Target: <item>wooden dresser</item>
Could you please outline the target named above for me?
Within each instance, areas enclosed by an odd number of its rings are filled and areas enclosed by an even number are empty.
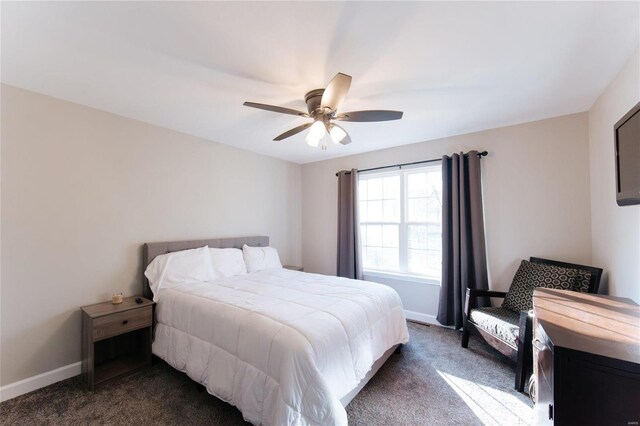
[[[551,289],[536,289],[533,296],[534,315],[533,353],[534,359],[534,396],[536,401],[534,424],[579,425],[638,425],[640,421],[640,306],[629,299]]]

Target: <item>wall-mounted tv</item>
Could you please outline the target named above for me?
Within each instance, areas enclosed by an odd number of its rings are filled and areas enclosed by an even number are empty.
[[[638,103],[614,125],[615,154],[616,172],[616,196],[617,204],[621,206],[636,204],[640,204],[640,103]]]

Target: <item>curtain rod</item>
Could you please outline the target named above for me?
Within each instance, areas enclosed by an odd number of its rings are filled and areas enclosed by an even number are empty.
[[[401,168],[405,166],[420,164],[434,162],[443,160],[440,158],[436,158],[438,159],[433,159],[414,162],[404,163],[392,165],[378,167],[359,170],[358,172],[364,172],[378,170],[395,167]],[[480,158],[488,155],[488,151],[482,151],[477,154]],[[348,170],[345,174],[352,174]],[[340,175],[336,172],[336,176]],[[463,155],[468,155],[467,153]]]

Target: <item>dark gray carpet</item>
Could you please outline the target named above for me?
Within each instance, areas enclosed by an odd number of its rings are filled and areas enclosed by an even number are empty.
[[[527,397],[514,391],[514,368],[501,356],[473,337],[467,350],[460,347],[460,332],[434,326],[426,326],[409,323],[411,341],[404,348],[400,355],[393,355],[377,374],[347,408],[350,425],[378,425],[503,424],[507,425],[530,424],[531,404]],[[67,380],[0,404],[0,423],[4,425],[83,425],[87,424],[152,425],[227,425],[244,423],[241,413],[235,408],[199,390],[187,376],[174,370],[163,363],[158,363],[151,368],[108,385],[94,392],[85,392],[77,378]]]

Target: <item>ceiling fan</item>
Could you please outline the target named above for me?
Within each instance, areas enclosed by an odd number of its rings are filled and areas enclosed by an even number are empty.
[[[351,139],[345,130],[333,121],[366,122],[372,122],[398,120],[402,118],[403,112],[386,110],[370,110],[339,113],[338,110],[346,97],[353,77],[339,72],[325,89],[316,89],[309,92],[305,95],[305,101],[308,109],[308,113],[282,107],[245,101],[242,105],[274,112],[312,118],[313,122],[303,124],[287,131],[275,137],[273,141],[279,141],[288,138],[309,128],[309,132],[305,139],[306,143],[313,147],[317,147],[320,143],[323,150],[326,149],[327,134],[336,144],[340,143],[344,145],[351,143]]]

